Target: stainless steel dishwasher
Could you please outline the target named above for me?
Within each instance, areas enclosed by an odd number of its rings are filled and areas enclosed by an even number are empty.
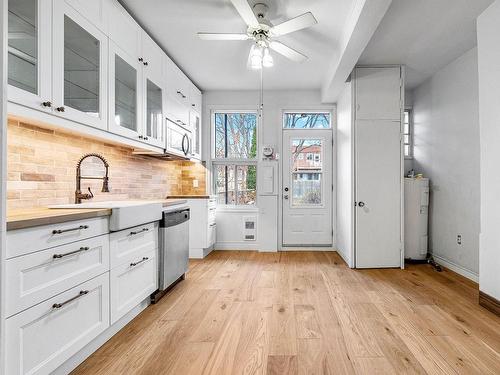
[[[159,280],[159,289],[151,297],[153,303],[157,302],[165,293],[179,281],[183,280],[188,269],[189,253],[189,231],[190,209],[186,207],[175,209],[171,208],[164,211],[160,222],[159,233]]]

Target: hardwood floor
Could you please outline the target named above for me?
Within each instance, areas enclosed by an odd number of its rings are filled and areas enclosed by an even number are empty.
[[[217,251],[201,261],[192,261],[185,281],[179,284],[157,304],[148,308],[75,370],[74,374],[329,374],[500,374],[500,318],[479,306],[477,285],[450,271],[437,272],[427,265],[411,265],[405,270],[350,270],[336,253],[316,252],[263,253],[251,252],[227,252]]]

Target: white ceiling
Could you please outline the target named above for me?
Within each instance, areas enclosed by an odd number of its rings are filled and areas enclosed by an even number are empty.
[[[476,19],[494,0],[394,0],[360,59],[359,64],[405,64],[407,68],[407,89],[414,88],[445,66],[476,45]]]
[[[246,32],[246,26],[229,0],[121,0],[122,3],[180,67],[202,90],[246,90],[257,89],[260,84],[259,72],[248,70],[246,65],[251,41],[201,41],[196,36],[197,31],[210,32]],[[320,89],[332,59],[338,53],[339,43],[344,26],[352,11],[353,5],[357,0],[250,0],[249,3],[266,2],[270,7],[269,18],[274,25],[308,11],[312,12],[319,23],[311,28],[279,38],[280,41],[309,56],[309,60],[303,63],[295,63],[272,51],[275,62],[274,68],[265,69],[264,81],[266,89]]]

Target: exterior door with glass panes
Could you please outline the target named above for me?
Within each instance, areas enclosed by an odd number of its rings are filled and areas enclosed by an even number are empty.
[[[40,110],[50,112],[52,111],[51,72],[51,57],[52,0],[8,0],[8,97],[9,101]]]
[[[109,130],[114,133],[138,140],[141,135],[140,127],[141,111],[139,100],[141,96],[140,90],[142,87],[140,79],[140,69],[143,67],[139,63],[138,59],[130,56],[113,42],[110,42],[109,49],[109,119]]]
[[[332,131],[317,129],[284,129],[283,134],[282,154],[283,158],[282,201],[282,243],[284,247],[331,246],[333,242],[332,219],[332,209],[333,205],[332,198],[332,177],[333,173],[332,162]]]
[[[54,113],[62,117],[84,124],[103,129],[107,129],[107,103],[108,99],[107,88],[108,39],[106,35],[63,0],[54,0],[53,17],[53,56],[52,61],[53,71],[53,85]]]

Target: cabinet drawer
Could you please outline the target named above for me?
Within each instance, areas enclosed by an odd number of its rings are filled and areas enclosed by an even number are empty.
[[[49,225],[23,229],[13,230],[7,232],[7,258],[10,258],[62,245],[109,233],[108,217],[97,218],[78,221],[73,221]]]
[[[216,237],[217,227],[215,223],[208,225],[207,237],[207,241],[206,248],[208,248],[215,244],[216,242]]]
[[[6,291],[7,298],[6,303],[7,315],[9,316],[25,309],[109,270],[109,235],[104,235],[53,248],[7,260],[6,265],[6,276],[10,286]]]
[[[209,225],[215,223],[216,221],[216,207],[213,207],[208,209],[208,223]]]
[[[158,223],[150,223],[110,234],[110,265],[111,269],[121,265],[130,263],[137,259],[138,256],[146,251],[158,249]]]
[[[109,325],[109,274],[105,273],[42,303],[7,319],[5,327],[6,374],[49,374],[106,329]]]
[[[146,298],[157,289],[158,271],[157,267],[156,250],[149,250],[136,255],[135,259],[128,263],[123,264],[110,271],[111,315],[111,324],[115,323],[116,321]]]

